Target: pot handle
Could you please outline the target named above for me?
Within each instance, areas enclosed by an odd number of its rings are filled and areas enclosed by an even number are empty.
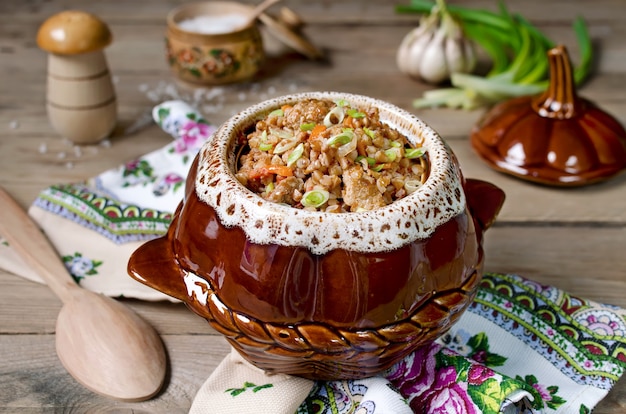
[[[177,264],[171,246],[170,239],[166,236],[151,240],[145,243],[132,253],[128,263],[127,270],[129,275],[134,279],[154,289],[185,302],[188,300],[188,296],[184,279],[184,273]]]
[[[505,194],[503,190],[493,184],[485,181],[474,179],[466,179],[464,184],[468,207],[479,228],[483,232],[489,228],[494,222],[505,200]]]

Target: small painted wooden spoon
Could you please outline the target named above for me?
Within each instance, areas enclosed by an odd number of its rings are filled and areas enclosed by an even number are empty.
[[[251,24],[267,9],[276,3],[277,3],[281,0],[265,0],[256,6],[254,8],[251,12],[247,17],[247,21],[245,27]]]
[[[166,355],[162,341],[152,326],[126,306],[112,298],[83,289],[74,282],[56,252],[42,232],[21,207],[0,187],[0,204],[2,211],[0,218],[0,232],[28,266],[41,276],[54,293],[61,299],[64,305],[59,313],[56,324],[56,348],[58,356],[66,370],[81,384],[95,393],[125,401],[140,401],[148,399],[155,395],[163,385],[166,371]]]

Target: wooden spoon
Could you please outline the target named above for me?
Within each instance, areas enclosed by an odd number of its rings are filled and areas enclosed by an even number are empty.
[[[166,356],[162,341],[152,326],[126,306],[109,297],[80,288],[73,280],[55,250],[26,212],[0,187],[0,204],[2,211],[0,218],[0,233],[6,238],[10,245],[35,272],[40,275],[51,289],[62,301],[64,305],[59,313],[56,325],[56,347],[58,356],[66,370],[81,384],[95,393],[125,401],[140,401],[148,399],[155,395],[163,385],[166,367]]]

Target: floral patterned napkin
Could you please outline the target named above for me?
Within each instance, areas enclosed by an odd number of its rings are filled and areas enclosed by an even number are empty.
[[[228,413],[257,412],[301,414],[348,413],[425,413],[430,414],[589,413],[618,380],[626,368],[626,310],[577,298],[555,287],[541,285],[517,275],[486,274],[473,303],[455,326],[436,342],[423,347],[377,377],[354,381],[315,382],[284,375],[268,375],[246,362],[233,350],[200,388],[191,408],[192,413]],[[88,289],[116,297],[122,296],[148,300],[172,299],[135,281],[126,274],[127,257],[144,241],[164,233],[183,194],[184,178],[196,153],[215,128],[193,108],[181,101],[168,101],[154,107],[154,120],[175,139],[171,144],[82,183],[58,185],[44,189],[28,211],[54,244],[77,282]],[[42,281],[25,266],[0,237],[0,267],[32,280]]]
[[[382,413],[471,414],[548,413],[581,414],[590,413],[594,406],[604,397],[626,369],[626,311],[616,307],[604,305],[572,296],[554,287],[541,285],[517,275],[489,273],[484,275],[475,300],[451,331],[434,343],[424,346],[377,377],[353,381],[309,382],[309,391],[300,383],[292,383],[284,376],[271,376],[246,363],[237,355],[229,355],[200,389],[190,411],[197,414],[211,412],[228,413],[255,412],[253,405],[266,399],[285,409],[273,409],[273,413],[289,413],[304,414],[377,414]]]
[[[153,119],[174,138],[173,142],[160,149],[105,172],[83,183],[54,185],[42,191],[29,210],[29,214],[43,230],[56,248],[75,280],[85,288],[114,297],[122,296],[148,300],[169,300],[173,299],[130,278],[126,272],[128,258],[144,241],[162,234],[166,231],[176,207],[182,198],[184,182],[192,161],[202,145],[217,128],[203,118],[196,109],[181,100],[164,102],[153,109]],[[9,247],[0,234],[0,268],[35,281],[42,282]]]

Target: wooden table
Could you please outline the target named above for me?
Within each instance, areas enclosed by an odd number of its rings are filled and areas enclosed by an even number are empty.
[[[218,124],[242,108],[269,97],[304,90],[335,90],[375,96],[415,112],[443,135],[456,153],[466,176],[485,179],[502,187],[509,196],[495,227],[488,232],[486,241],[487,271],[514,272],[589,299],[626,307],[626,270],[624,250],[626,243],[626,175],[592,188],[556,189],[536,186],[493,172],[474,155],[468,142],[468,132],[483,110],[461,111],[444,109],[414,110],[410,104],[428,87],[401,75],[395,64],[395,51],[402,37],[415,25],[416,17],[395,14],[393,1],[368,0],[322,1],[289,0],[285,2],[307,20],[306,33],[326,53],[328,62],[311,62],[294,53],[284,53],[268,43],[274,53],[256,82],[219,88],[194,90],[177,86],[166,65],[162,46],[166,13],[180,2],[175,0],[85,2],[77,0],[3,0],[0,4],[0,183],[26,208],[41,190],[55,183],[77,182],[169,143],[170,137],[154,124],[140,126],[151,108],[158,102],[180,96],[197,104],[211,121]],[[163,392],[147,403],[122,403],[94,395],[77,384],[63,369],[54,351],[55,319],[62,303],[45,287],[0,270],[0,412],[96,411],[108,408],[127,412],[187,412],[197,391],[229,349],[223,338],[181,304],[126,301],[157,328],[168,348],[170,367]],[[92,11],[108,22],[116,39],[106,52],[118,93],[120,125],[108,146],[86,149],[79,155],[50,128],[45,111],[46,54],[37,48],[34,35],[44,19],[66,7]],[[509,8],[522,13],[554,39],[567,44],[575,62],[578,56],[570,21],[577,15],[585,16],[597,49],[595,76],[579,91],[626,124],[626,3],[619,0],[541,0],[509,1]],[[620,381],[594,413],[626,413],[626,380]],[[471,5],[495,10],[496,1],[473,0]]]

